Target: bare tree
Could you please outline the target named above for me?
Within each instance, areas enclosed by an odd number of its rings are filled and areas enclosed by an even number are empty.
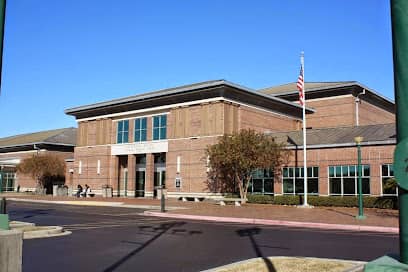
[[[42,154],[40,155],[34,155],[31,157],[23,159],[17,167],[17,171],[21,173],[29,175],[36,180],[37,188],[42,189],[45,187],[45,183],[53,177],[65,177],[65,162],[59,157],[55,155],[49,154]]]

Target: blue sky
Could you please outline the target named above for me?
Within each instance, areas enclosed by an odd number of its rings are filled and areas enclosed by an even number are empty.
[[[389,0],[349,0],[311,1],[295,0],[282,1],[206,0],[149,1],[119,0],[44,0],[40,1],[24,0],[14,0],[7,3],[2,90],[0,97],[0,137],[76,125],[73,117],[65,115],[63,111],[68,108],[185,84],[215,79],[224,79],[255,89],[296,81],[299,71],[299,57],[301,50],[305,52],[305,81],[343,81],[356,80],[386,96],[393,99],[392,49]]]

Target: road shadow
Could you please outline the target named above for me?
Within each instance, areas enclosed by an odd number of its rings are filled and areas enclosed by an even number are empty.
[[[49,213],[53,211],[53,209],[35,209],[31,210],[28,210],[20,212],[12,211],[8,211],[8,214],[13,217],[17,218],[21,218],[25,219],[30,218],[41,215],[46,215],[51,214]]]
[[[262,258],[262,259],[267,267],[269,272],[275,272],[277,271],[272,262],[268,258],[264,256],[261,250],[254,237],[256,235],[260,234],[261,230],[260,228],[255,227],[253,228],[241,229],[236,231],[237,234],[241,237],[248,237],[255,252],[257,256],[258,257]]]
[[[187,223],[183,222],[172,222],[168,223],[164,223],[157,226],[148,226],[150,225],[139,226],[139,230],[152,234],[153,232],[154,236],[146,242],[120,241],[123,243],[132,244],[138,245],[138,247],[114,263],[103,271],[105,272],[109,272],[113,271],[129,260],[131,258],[140,252],[160,237],[165,234],[174,235],[195,235],[203,233],[200,231],[194,230],[190,231],[185,229],[179,228]],[[178,229],[172,229],[176,227]]]

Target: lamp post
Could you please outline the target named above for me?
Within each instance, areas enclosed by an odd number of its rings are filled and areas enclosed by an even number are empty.
[[[355,217],[358,219],[364,219],[366,218],[363,213],[363,205],[362,186],[362,174],[361,155],[361,142],[363,141],[363,137],[361,136],[357,136],[359,137],[355,137],[354,140],[357,145],[358,159],[358,203],[359,209],[358,216]]]

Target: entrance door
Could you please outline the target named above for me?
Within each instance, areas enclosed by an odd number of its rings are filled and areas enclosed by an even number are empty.
[[[157,188],[164,186],[166,186],[165,185],[166,167],[156,167],[154,175],[154,197],[157,197]]]
[[[145,193],[145,185],[146,169],[144,168],[138,168],[136,169],[135,188],[135,197],[144,197]]]

